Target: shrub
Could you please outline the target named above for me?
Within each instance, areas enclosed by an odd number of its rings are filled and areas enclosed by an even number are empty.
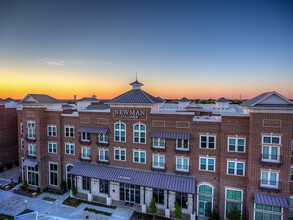
[[[37,188],[37,192],[39,195],[41,191],[39,187]]]
[[[149,206],[151,215],[154,217],[157,211],[157,206],[155,198],[153,198],[150,203]]]
[[[27,181],[24,180],[22,184],[22,189],[25,191],[27,191],[28,185]]]
[[[229,211],[228,209],[227,218],[229,220],[241,220],[242,218],[241,211],[235,204]]]
[[[84,210],[85,211],[93,212],[97,214],[103,214],[101,215],[111,216],[112,214],[108,212],[101,211],[94,209],[86,207]]]
[[[215,209],[213,209],[212,213],[209,219],[210,220],[220,220],[219,215]]]
[[[182,217],[182,209],[177,201],[175,201],[174,204],[175,209],[174,214],[175,218],[177,219],[181,219]]]
[[[76,190],[75,184],[72,184],[72,189],[71,187],[72,195],[75,199],[77,192],[77,188]]]
[[[63,195],[64,192],[66,192],[66,182],[64,181],[62,181],[60,185],[60,189]]]

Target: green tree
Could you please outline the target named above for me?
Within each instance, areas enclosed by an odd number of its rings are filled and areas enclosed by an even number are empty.
[[[28,185],[27,181],[24,180],[22,184],[22,189],[25,191],[27,191]]]
[[[71,190],[72,194],[73,197],[76,198],[77,192],[77,188],[76,190],[75,184],[72,184]]]
[[[177,219],[181,219],[182,217],[182,209],[177,201],[175,201],[174,204],[175,209],[174,214],[175,218]]]
[[[211,216],[210,215],[209,220],[220,220],[218,212],[214,209],[213,210]]]
[[[227,218],[229,220],[241,220],[242,218],[241,211],[235,204],[229,211],[228,209]]]
[[[157,206],[155,198],[153,198],[150,203],[149,205],[150,211],[150,212],[153,217],[153,219],[157,211]]]

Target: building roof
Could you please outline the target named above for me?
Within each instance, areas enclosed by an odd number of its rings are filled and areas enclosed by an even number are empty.
[[[166,100],[165,100],[160,97],[157,97],[155,98],[162,102],[166,102]]]
[[[289,208],[286,198],[287,197],[271,195],[266,194],[254,193],[255,203],[257,203],[267,205],[276,206],[280,207]]]
[[[193,102],[191,103],[187,106],[186,105],[185,109],[201,109],[203,108],[199,105]]]
[[[69,104],[62,104],[62,109],[71,109],[75,107]]]
[[[102,134],[106,134],[108,132],[108,128],[91,127],[79,127],[77,130],[77,132],[85,132],[89,133]]]
[[[230,103],[230,101],[223,97],[222,97],[217,100],[215,101],[218,102],[226,102]]]
[[[86,110],[103,110],[110,109],[110,106],[106,104],[102,104],[104,105],[88,105],[86,108]]]
[[[265,92],[267,93],[263,93],[249,100],[248,100],[241,104],[241,106],[248,107],[252,105],[258,101],[262,99],[267,96],[270,92]]]
[[[38,161],[36,161],[25,159],[27,160],[23,160],[25,161],[21,164],[24,166],[35,167],[38,163]]]
[[[189,140],[190,138],[190,133],[173,132],[154,131],[151,132],[151,136],[152,138],[156,137],[158,138],[175,139],[180,139]]]
[[[54,98],[48,95],[44,94],[28,94],[24,99],[20,101],[20,104],[64,104],[64,102],[60,100]]]
[[[179,102],[190,102],[190,100],[185,97],[184,97],[180,99]]]
[[[136,81],[133,82],[128,85],[130,85],[134,86],[135,85],[139,86],[143,86],[143,84],[136,80]]]
[[[69,173],[73,175],[94,178],[123,183],[154,188],[163,189],[178,192],[193,194],[195,193],[195,178],[191,177],[175,175],[139,170],[117,167],[108,166],[77,162],[74,166]]]

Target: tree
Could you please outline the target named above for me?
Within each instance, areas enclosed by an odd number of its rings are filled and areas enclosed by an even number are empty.
[[[73,185],[72,183],[71,193],[72,191],[72,195],[75,199],[76,198],[77,190],[74,183]]]
[[[228,212],[227,215],[227,219],[230,220],[241,220],[242,218],[241,211],[235,204],[231,209],[226,212]]]
[[[22,189],[25,191],[27,191],[28,185],[27,181],[24,180],[22,184]]]
[[[209,220],[220,220],[219,215],[215,209],[213,209],[211,216],[210,215]]]
[[[149,205],[150,211],[150,212],[153,217],[153,219],[157,211],[157,206],[155,198],[153,198],[150,203]]]
[[[175,201],[174,204],[175,209],[174,214],[175,218],[177,219],[181,219],[182,217],[182,209],[177,201]]]

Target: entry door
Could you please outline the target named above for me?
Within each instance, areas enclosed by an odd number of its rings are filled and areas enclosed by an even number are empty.
[[[132,203],[136,202],[135,201],[135,190],[130,188],[126,188],[125,191],[125,201]]]
[[[212,206],[212,197],[208,197],[199,195],[198,198],[198,214],[201,216],[209,217],[211,216]]]

